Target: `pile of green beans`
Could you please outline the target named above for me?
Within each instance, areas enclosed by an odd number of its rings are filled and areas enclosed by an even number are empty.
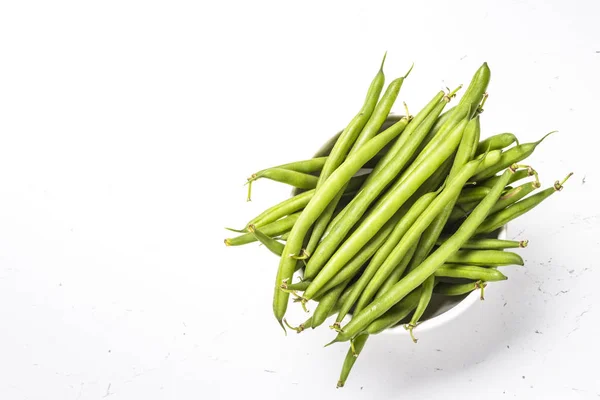
[[[434,297],[456,296],[458,301],[477,290],[484,299],[484,289],[489,283],[507,281],[507,272],[498,268],[524,265],[524,259],[513,250],[528,247],[528,240],[498,240],[498,230],[516,218],[529,211],[560,190],[571,175],[536,193],[542,187],[537,170],[523,163],[549,134],[532,143],[521,143],[513,133],[500,133],[481,139],[481,115],[491,72],[486,62],[477,70],[457,105],[444,111],[460,89],[437,92],[413,118],[405,105],[405,116],[389,115],[410,72],[392,81],[384,92],[384,58],[372,81],[363,104],[346,128],[329,140],[313,158],[270,167],[252,174],[247,181],[249,202],[252,183],[262,177],[294,187],[293,196],[279,202],[248,221],[242,229],[228,229],[239,234],[224,240],[227,247],[257,242],[279,259],[274,286],[273,313],[286,334],[286,327],[299,333],[323,325],[338,333],[331,343],[350,342],[337,387],[344,385],[355,362],[371,336],[397,326],[404,326],[416,344],[415,334]],[[295,327],[285,319],[290,297],[307,311],[311,301],[316,303],[313,314]],[[327,319],[334,316],[332,324],[326,324]]]

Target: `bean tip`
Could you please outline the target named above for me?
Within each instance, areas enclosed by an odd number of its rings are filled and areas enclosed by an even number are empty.
[[[338,380],[337,385],[336,383],[336,388],[340,388],[344,387],[345,382],[342,380]]]
[[[230,239],[226,238],[225,240],[224,238],[224,242],[226,246],[231,246],[231,242]]]
[[[287,336],[287,331],[282,321],[283,320],[278,318],[277,320],[283,330],[285,335]]]
[[[387,49],[384,53],[384,55],[381,63],[379,72],[383,72],[383,68],[386,60],[387,54]]]
[[[409,75],[413,69],[414,67],[414,61],[411,66],[404,76],[403,75],[403,79],[406,79]]]

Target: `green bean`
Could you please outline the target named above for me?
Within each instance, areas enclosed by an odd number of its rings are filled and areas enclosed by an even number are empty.
[[[350,152],[351,153],[356,151],[370,139],[376,135],[390,113],[392,107],[396,100],[404,81],[408,76],[412,70],[412,66],[407,73],[402,77],[396,79],[390,83],[384,94],[376,105],[368,121],[360,133]]]
[[[401,300],[409,293],[420,285],[430,276],[465,242],[473,235],[499,197],[513,170],[507,169],[503,175],[503,179],[499,180],[488,195],[459,227],[455,234],[438,248],[422,263],[391,288],[388,292],[358,313],[354,315],[351,321],[343,327],[343,331],[330,343],[349,340],[361,332],[372,322]],[[422,219],[414,226],[422,224]],[[470,168],[468,163],[463,169]],[[437,198],[441,198],[443,192]]]
[[[281,323],[286,310],[289,294],[280,290],[279,286],[284,279],[291,279],[295,265],[293,257],[299,255],[307,232],[329,203],[359,169],[388,143],[399,134],[406,124],[406,120],[401,120],[385,131],[371,139],[355,153],[349,156],[331,175],[315,194],[294,225],[286,243],[279,265],[274,293],[273,309],[277,320]]]
[[[269,208],[248,222],[246,229],[250,225],[254,225],[260,227],[275,221],[288,215],[302,210],[311,199],[315,191],[314,189],[307,191],[299,194],[283,201]]]
[[[518,181],[534,174],[535,172],[534,170],[522,169],[517,171],[511,176],[511,180],[509,180],[509,184]],[[501,176],[494,176],[481,182],[477,183],[480,186],[492,187],[495,183]]]
[[[473,181],[478,182],[494,176],[498,172],[510,166],[523,160],[532,154],[537,146],[547,137],[554,132],[550,132],[539,140],[539,141],[531,143],[527,143],[516,146],[502,153],[501,159],[499,163],[479,173],[473,177]]]
[[[491,189],[483,186],[474,186],[472,187],[468,187],[463,189],[456,202],[456,203],[461,204],[472,202],[478,202],[482,199],[489,193],[490,190]]]
[[[257,227],[260,227],[303,209],[312,198],[315,192],[315,188],[285,200],[276,205],[269,208],[250,221],[247,225],[253,224]],[[363,183],[368,175],[360,175],[352,178],[346,189],[345,195],[353,194]]]
[[[355,338],[351,347],[348,351],[344,361],[341,373],[339,379],[337,383],[337,388],[343,387],[355,362],[356,362],[358,356],[361,352],[365,345],[369,335],[365,334],[366,335],[361,335]]]
[[[328,156],[324,156],[288,163],[269,168],[267,169],[284,169],[304,173],[311,174],[316,173],[320,173],[324,166],[327,160]],[[385,150],[381,150],[383,151],[373,158],[370,162],[366,164],[366,167],[373,168],[376,164],[376,162],[386,155]],[[267,170],[261,170],[253,175],[261,175]]]
[[[248,228],[249,232],[253,234],[257,240],[261,242],[264,246],[274,254],[280,257],[283,251],[284,245],[276,240],[268,236],[261,231],[257,229],[254,225],[249,225]]]
[[[500,150],[505,148],[509,146],[514,143],[519,144],[518,140],[514,134],[510,133],[502,133],[491,136],[478,143],[476,150],[476,154],[482,154],[489,150]]]
[[[506,224],[510,221],[531,210],[553,194],[558,191],[562,190],[564,184],[572,174],[571,172],[562,182],[556,181],[554,185],[534,195],[517,202],[508,207],[489,216],[481,225],[477,230],[476,234],[493,232],[495,230]]]
[[[411,247],[416,244],[423,233],[431,223],[442,211],[450,201],[458,196],[463,185],[479,166],[480,160],[475,160],[466,164],[460,171],[444,188],[406,233],[378,270],[373,278],[369,283],[362,294],[358,304],[367,304],[373,297],[379,288]],[[307,290],[310,290],[311,285]]]
[[[461,247],[461,249],[489,250],[499,249],[516,248],[523,248],[528,246],[528,240],[518,241],[511,240],[491,239],[481,238],[483,239],[471,239],[464,243]],[[444,241],[448,239],[448,236],[444,236],[439,238],[436,244],[441,245]]]
[[[340,312],[337,317],[336,322],[340,323],[358,299],[377,271],[387,258],[401,239],[423,212],[432,202],[438,194],[437,192],[433,192],[425,194],[421,197],[409,208],[403,206],[405,209],[402,217],[395,226],[392,232],[380,249],[374,255],[366,269],[358,280],[353,291],[350,295],[345,304],[343,304]],[[360,311],[362,305],[357,305],[357,311]]]
[[[327,160],[327,157],[318,157],[310,159],[283,164],[271,168],[285,169],[305,173],[313,173],[320,172],[323,168]],[[260,174],[261,170],[256,174]]]
[[[320,188],[330,175],[339,167],[350,152],[359,137],[362,144],[369,136],[361,134],[370,120],[373,113],[376,108],[378,101],[384,82],[383,66],[385,62],[386,55],[385,54],[379,70],[371,84],[362,108],[340,135],[332,149],[318,179],[316,187]],[[330,201],[328,207],[322,212],[313,228],[313,232],[307,246],[306,252],[310,254],[318,242],[319,238],[328,224],[323,221],[330,219],[341,196],[341,193],[337,193]],[[346,188],[344,187],[341,192]]]
[[[333,308],[339,299],[344,290],[350,281],[349,279],[343,283],[332,289],[325,294],[320,300],[318,305],[313,314],[313,318],[311,322],[311,328],[315,328],[319,326],[326,320],[329,315],[329,313]]]
[[[367,123],[371,116],[375,108],[385,81],[383,71],[386,55],[385,53],[380,68],[371,83],[365,100],[361,109],[348,125],[342,132],[334,145],[322,170],[319,179],[318,187],[320,187],[331,174],[342,164],[363,128]]]
[[[473,116],[477,111],[478,106],[485,94],[490,79],[491,73],[486,62],[475,73],[467,89],[458,104],[440,116],[438,120],[431,130],[429,137],[430,139],[437,136],[437,135],[448,122],[448,121],[457,117],[457,114],[461,114],[457,119],[462,119],[466,115],[466,111],[470,110],[469,117]],[[427,137],[425,142],[428,142]]]
[[[349,154],[353,154],[370,139],[375,136],[385,121],[398,95],[405,78],[410,73],[410,69],[404,77],[398,78],[391,82],[381,99],[377,104],[370,118],[360,133]],[[337,194],[314,224],[310,239],[307,246],[306,252],[312,256],[314,251],[319,243],[331,219],[336,206],[339,200],[340,194]],[[311,269],[307,267],[306,271],[310,273]]]
[[[363,216],[367,209],[389,184],[401,171],[412,154],[416,149],[422,139],[445,105],[443,100],[434,111],[424,120],[422,129],[417,128],[410,137],[403,134],[397,141],[402,141],[403,138],[407,138],[404,142],[402,147],[397,153],[396,157],[388,163],[385,169],[381,171],[377,178],[366,183],[361,190],[348,206],[343,216],[319,245],[307,263],[306,274],[309,277],[314,277],[320,270],[346,237],[349,231],[355,226],[359,219]],[[432,124],[427,124],[428,120]]]
[[[466,264],[480,266],[495,266],[518,265],[524,265],[524,261],[518,254],[500,250],[459,250],[447,259],[447,263],[462,264]]]
[[[409,332],[411,338],[414,343],[417,343],[418,339],[414,335],[413,331],[419,322],[420,318],[421,318],[430,302],[433,292],[435,284],[435,277],[432,275],[425,280],[421,286],[421,291],[416,308],[410,321],[405,327]]]
[[[281,168],[270,168],[258,172],[247,179],[248,193],[247,201],[251,201],[251,193],[252,183],[258,179],[265,178],[303,189],[313,189],[317,186],[318,177],[304,173]]]
[[[296,213],[261,227],[261,232],[270,237],[274,237],[282,234],[292,229],[301,214],[302,213]],[[227,246],[237,246],[257,241],[256,237],[251,233],[247,233],[236,237],[224,239]]]
[[[470,265],[445,264],[436,270],[434,275],[438,277],[463,278],[464,279],[488,281],[489,282],[506,280],[508,278],[497,269]]]
[[[540,183],[537,181],[532,181],[519,186],[512,189],[501,196],[496,204],[491,210],[490,213],[491,214],[495,213],[515,203],[525,197],[532,192],[540,187]]]
[[[401,262],[397,265],[384,282],[381,286],[377,292],[374,297],[376,299],[380,297],[394,285],[400,280],[413,256],[417,248],[417,245],[415,245],[407,251],[406,255],[402,258]]]
[[[322,269],[305,292],[304,296],[307,300],[315,293],[343,267],[385,223],[423,183],[427,178],[431,176],[454,151],[458,145],[467,121],[463,120],[451,133],[443,145],[437,147],[434,153],[435,156],[423,161],[412,174],[406,176],[401,185],[378,201],[369,213],[366,218],[341,246]]]
[[[491,75],[491,72],[486,62],[484,62],[481,67],[477,70],[472,79],[470,84],[466,90],[459,103],[457,108],[462,106],[471,110],[468,118],[472,118],[478,110],[481,102],[485,95],[487,87],[489,83]]]
[[[481,133],[481,124],[479,115],[476,115],[470,122],[466,129],[469,129],[473,131],[472,136],[473,143],[471,146],[471,152],[469,158],[471,160],[477,157],[476,146],[480,139]],[[485,102],[485,100],[488,97],[486,93],[482,102]],[[486,153],[481,153],[482,155]],[[483,111],[481,108],[481,112]]]
[[[288,284],[289,283],[282,284],[282,288],[292,291],[304,291],[309,286],[310,282],[309,280],[303,280],[301,281],[296,283],[292,283]]]
[[[420,298],[422,289],[421,287],[418,287],[392,307],[381,316],[371,323],[368,326],[365,331],[370,334],[377,334],[384,331],[384,330],[395,326],[405,318],[416,308]]]
[[[424,232],[419,240],[419,246],[409,265],[409,270],[413,270],[429,255],[441,233],[450,215],[456,201],[458,197],[451,197],[445,205],[442,210],[434,219]],[[467,125],[455,157],[453,163],[448,179],[452,180],[459,172],[471,159],[473,155],[475,147],[480,135],[480,129],[479,116],[475,116]],[[413,331],[426,309],[431,299],[435,282],[434,277],[430,276],[423,284],[421,295],[419,302],[408,327],[412,340],[416,343]]]
[[[414,308],[418,297],[409,295],[387,313],[371,324],[367,329],[367,334],[363,334],[358,336],[351,342],[351,346],[346,355],[341,373],[337,385],[338,388],[343,387],[353,366],[364,347],[369,336],[369,333],[376,334],[394,325],[399,321],[407,316]]]
[[[453,107],[439,116],[431,130],[428,135],[424,141],[425,145],[430,142],[433,138],[437,136],[437,134],[441,129],[454,114],[459,105]]]
[[[401,136],[395,142],[388,153],[383,157],[375,167],[369,179],[369,181],[373,179],[381,173],[381,171],[385,169],[388,163],[395,159],[398,153],[403,150],[406,142],[413,134],[413,132],[427,128],[425,134],[430,130],[432,126],[438,118],[445,105],[451,100],[452,93],[446,96],[444,92],[440,91],[411,121],[411,122]]]
[[[460,284],[454,283],[450,283],[442,282],[436,285],[434,289],[434,293],[449,296],[458,296],[466,294],[480,288],[485,287],[485,283],[478,281],[476,282],[471,282]]]

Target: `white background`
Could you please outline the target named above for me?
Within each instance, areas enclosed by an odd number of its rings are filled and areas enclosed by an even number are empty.
[[[600,390],[597,368],[600,307],[598,258],[600,240],[598,124],[600,81],[600,4],[596,1],[544,1],[280,2],[254,1],[209,2],[155,1],[5,1],[0,8],[0,399],[230,399],[245,398],[412,399],[599,398]],[[244,178],[254,171],[275,164],[307,157],[355,114],[386,49],[388,82],[416,63],[394,110],[400,113],[402,100],[415,112],[439,89],[465,83],[484,60],[491,66],[490,98],[481,119],[484,136],[510,130],[526,143],[558,129],[530,159],[546,187],[572,170],[575,174],[561,193],[509,226],[509,238],[530,239],[524,268],[506,268],[509,281],[489,287],[487,298],[439,330],[421,333],[417,346],[404,336],[371,338],[344,389],[334,389],[346,346],[321,347],[334,336],[327,328],[285,337],[273,318],[270,306],[277,259],[256,245],[226,249],[224,226],[243,226],[248,219],[288,194],[290,189],[268,182],[256,183],[253,203],[245,203]],[[297,323],[306,317],[294,307],[289,319]]]

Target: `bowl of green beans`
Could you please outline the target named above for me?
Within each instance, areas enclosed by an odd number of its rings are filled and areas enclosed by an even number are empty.
[[[334,339],[326,345],[349,344],[337,385],[342,387],[368,338],[383,333],[409,336],[416,343],[415,333],[434,329],[455,319],[484,296],[484,287],[507,280],[511,270],[497,267],[524,265],[523,258],[512,250],[528,246],[528,240],[506,240],[506,227],[508,223],[534,208],[552,195],[562,190],[567,177],[542,190],[538,174],[532,166],[523,163],[549,134],[532,143],[520,143],[513,133],[500,133],[482,138],[480,118],[486,100],[490,71],[486,62],[477,70],[457,105],[444,111],[459,89],[438,92],[417,114],[394,115],[391,111],[406,75],[392,81],[383,93],[383,63],[368,89],[364,105],[345,128],[322,145],[312,158],[275,166],[258,171],[247,179],[249,202],[253,183],[262,178],[293,186],[292,196],[278,202],[247,222],[243,229],[230,229],[240,234],[224,240],[227,247],[259,242],[279,259],[272,295],[272,310],[275,320],[285,332],[330,328]],[[299,306],[310,312],[304,321],[288,321],[287,308]]]

